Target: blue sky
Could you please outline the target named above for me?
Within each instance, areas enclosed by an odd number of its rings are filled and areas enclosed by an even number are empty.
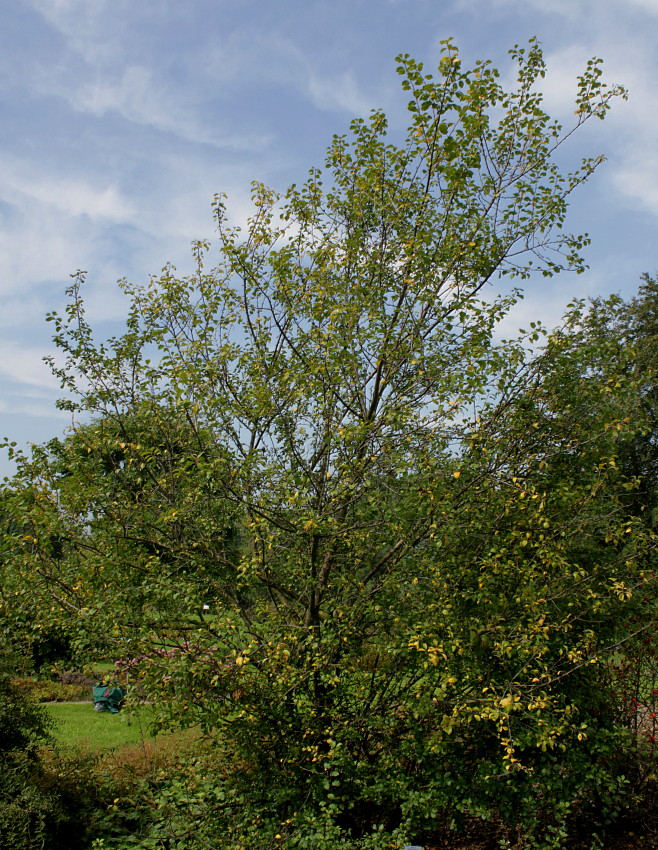
[[[230,0],[1,0],[3,26],[0,32],[0,292],[0,433],[23,444],[59,435],[71,422],[53,406],[59,389],[41,359],[53,350],[44,314],[61,307],[70,272],[88,270],[89,316],[101,333],[114,331],[125,307],[116,287],[118,277],[140,282],[172,260],[183,273],[189,268],[189,241],[212,236],[211,199],[216,192],[227,192],[234,219],[247,216],[250,181],[256,178],[278,189],[302,180],[310,166],[319,165],[332,134],[345,131],[351,119],[379,106],[389,114],[393,128],[405,126],[405,101],[395,70],[395,54],[409,53],[432,67],[438,62],[440,40],[454,36],[466,63],[490,57],[505,75],[510,67],[506,50],[536,35],[543,44],[549,69],[544,88],[548,110],[568,122],[577,75],[592,55],[604,58],[607,80],[627,85],[631,96],[604,123],[588,126],[571,147],[572,156],[604,153],[609,160],[573,202],[568,230],[590,232],[589,273],[528,282],[526,299],[514,320],[520,325],[535,317],[553,325],[571,297],[635,291],[641,273],[658,270],[658,86],[658,0]]]

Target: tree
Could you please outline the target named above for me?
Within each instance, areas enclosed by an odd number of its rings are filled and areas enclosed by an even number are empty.
[[[641,492],[640,509],[643,504],[651,509],[651,521],[655,523],[655,513],[658,506],[658,388],[655,383],[658,369],[658,280],[645,273],[637,296],[623,306],[621,318],[616,327],[606,329],[620,336],[634,352],[633,367],[639,387],[636,417],[643,426],[621,452],[622,464],[629,475],[638,477],[641,481]]]
[[[445,42],[436,79],[406,55],[399,60],[412,118],[407,137],[398,145],[387,141],[387,118],[378,111],[332,141],[322,170],[281,196],[260,184],[253,185],[254,214],[245,233],[229,226],[223,198],[215,199],[219,256],[208,269],[209,243],[194,244],[195,273],[181,278],[170,265],[144,288],[123,283],[131,305],[124,335],[98,344],[83,314],[82,274],[76,275],[66,316],[50,315],[65,364],[51,363],[68,394],[60,405],[93,420],[20,461],[12,497],[30,531],[15,565],[65,611],[131,641],[152,693],[171,722],[199,723],[216,734],[232,768],[219,778],[218,846],[345,846],[378,847],[432,830],[446,810],[488,817],[495,811],[533,831],[532,818],[564,820],[574,802],[591,803],[624,783],[605,760],[619,741],[597,680],[607,650],[625,640],[620,618],[650,581],[641,566],[649,532],[629,519],[614,461],[620,436],[633,431],[618,402],[633,382],[620,363],[601,356],[596,373],[570,365],[584,356],[577,309],[537,354],[538,324],[514,341],[497,341],[496,328],[520,295],[515,289],[486,301],[484,287],[499,276],[519,278],[585,268],[580,253],[588,238],[563,232],[568,197],[599,165],[596,157],[565,176],[553,156],[574,129],[606,112],[620,88],[606,88],[596,59],[578,80],[575,127],[564,130],[543,111],[536,85],[545,72],[540,47],[514,48],[518,84],[509,94],[487,61],[465,71],[453,42]]]
[[[147,403],[118,419],[104,418],[78,429],[64,440],[55,439],[35,451],[31,463],[24,468],[24,475],[39,477],[38,485],[25,487],[14,495],[14,511],[22,520],[19,533],[27,541],[34,574],[29,585],[19,579],[6,585],[7,607],[16,608],[19,600],[33,604],[35,588],[45,588],[46,606],[35,622],[40,630],[52,628],[78,620],[77,653],[105,651],[119,637],[124,640],[137,630],[166,622],[168,628],[191,629],[190,616],[203,617],[203,605],[233,556],[238,532],[234,508],[218,497],[221,479],[216,475],[202,474],[208,439],[199,429],[191,430],[186,421],[152,403]],[[40,517],[33,526],[24,520],[35,513]],[[110,624],[100,609],[106,609],[111,618]],[[182,598],[173,591],[178,585]]]
[[[620,488],[625,506],[634,523],[640,523],[650,532],[655,532],[656,524],[658,456],[657,451],[656,362],[656,279],[644,274],[637,295],[626,302],[614,298],[608,301],[594,300],[579,329],[582,344],[598,354],[599,363],[603,351],[608,358],[618,356],[614,352],[625,349],[627,353],[622,369],[633,381],[623,383],[633,390],[618,397],[619,415],[634,423],[633,429],[619,440],[617,455],[613,460],[619,470]],[[640,797],[651,784],[658,728],[656,721],[658,688],[657,631],[655,619],[655,591],[646,585],[642,590],[646,595],[639,610],[627,610],[624,625],[627,637],[622,649],[608,669],[608,677],[616,706],[633,733],[632,745],[627,749],[636,756],[627,760],[625,776],[634,783]],[[656,553],[653,545],[643,556],[643,573],[652,576],[656,569]],[[583,362],[591,373],[594,360],[591,353]]]

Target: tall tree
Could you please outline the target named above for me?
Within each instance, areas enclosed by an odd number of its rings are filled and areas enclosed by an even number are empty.
[[[330,144],[325,166],[282,196],[256,183],[248,230],[230,227],[222,197],[214,202],[219,236],[218,259],[208,268],[210,244],[195,243],[196,271],[181,278],[171,266],[145,287],[123,284],[132,303],[124,335],[98,344],[84,316],[80,275],[75,278],[66,316],[50,315],[66,363],[52,365],[69,394],[61,405],[94,421],[20,461],[14,496],[30,528],[22,563],[61,607],[142,649],[141,671],[172,718],[216,729],[232,764],[218,808],[226,846],[268,847],[287,839],[299,846],[381,846],[428,829],[447,805],[483,815],[497,808],[513,819],[543,806],[554,818],[615,779],[595,752],[614,746],[614,728],[593,739],[592,716],[602,717],[595,676],[601,653],[620,642],[619,613],[647,580],[636,557],[645,549],[647,531],[629,522],[613,462],[619,434],[631,430],[616,401],[632,378],[605,358],[596,377],[568,366],[582,354],[576,313],[537,357],[531,352],[543,331],[536,325],[514,341],[498,342],[495,329],[519,296],[514,289],[487,301],[484,287],[493,280],[584,269],[580,252],[588,238],[563,232],[568,196],[602,161],[590,159],[563,175],[553,156],[574,129],[606,112],[621,89],[606,87],[594,59],[578,81],[575,127],[564,129],[544,112],[537,84],[546,70],[538,44],[512,50],[518,86],[508,93],[487,61],[465,71],[453,42],[445,42],[436,79],[406,55],[398,67],[410,97],[411,127],[401,144],[388,142],[386,117],[377,111]],[[52,535],[65,540],[65,558],[52,552]]]

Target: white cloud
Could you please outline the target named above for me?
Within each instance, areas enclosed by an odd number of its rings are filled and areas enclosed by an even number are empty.
[[[623,163],[615,169],[612,176],[613,184],[620,194],[627,197],[629,201],[634,201],[639,204],[647,211],[658,217],[658,155],[652,152],[636,150],[634,153],[626,156]]]
[[[603,172],[612,188],[627,200],[624,205],[638,207],[658,216],[658,156],[654,151],[658,130],[658,94],[655,89],[654,78],[657,69],[653,49],[643,39],[630,37],[622,31],[613,39],[601,34],[588,45],[575,45],[547,56],[550,72],[546,80],[546,103],[555,109],[561,98],[573,100],[575,78],[588,54],[604,57],[604,78],[613,83],[621,83],[628,91],[628,102],[616,101],[603,126],[597,121],[590,126],[590,136],[594,136],[594,146],[611,157]]]
[[[546,77],[541,81],[540,85],[544,98],[544,106],[548,112],[558,117],[562,120],[574,120],[574,106],[577,89],[577,77],[582,74],[588,61],[593,56],[593,49],[582,44],[573,44],[560,50],[546,53],[545,58],[547,69]]]
[[[208,47],[203,56],[202,64],[209,80],[220,86],[265,84],[269,86],[274,83],[297,91],[310,100],[316,108],[326,111],[348,112],[353,115],[366,115],[373,107],[382,105],[383,95],[381,91],[367,95],[352,69],[348,67],[337,70],[333,64],[328,72],[323,70],[318,55],[304,45],[304,49],[284,36],[269,32],[241,33],[228,38],[224,44],[214,44]]]
[[[133,123],[177,136],[183,140],[225,149],[252,152],[262,151],[271,140],[267,134],[237,133],[218,122],[216,112],[206,109],[208,99],[220,83],[221,77],[207,78],[207,85],[201,85],[199,80],[209,76],[201,55],[191,50],[178,54],[175,74],[161,55],[153,54],[148,47],[149,23],[157,23],[160,8],[147,5],[136,10],[133,5],[116,0],[111,4],[101,0],[31,0],[32,5],[64,40],[66,48],[60,62],[44,62],[30,68],[31,92],[63,98],[77,112],[101,117],[113,112]],[[222,66],[226,74],[228,65],[225,60]]]
[[[16,415],[38,418],[53,422],[58,420],[71,422],[71,416],[70,412],[59,410],[51,403],[44,403],[42,404],[26,401],[13,404],[10,411],[5,408],[4,412],[10,412]]]
[[[38,167],[32,162],[6,156],[0,168],[0,200],[4,204],[0,234],[0,291],[13,298],[19,294],[25,299],[30,287],[53,279],[66,281],[69,274],[79,268],[86,268],[93,258],[100,234],[108,227],[139,221],[137,208],[113,183],[101,178],[84,180],[76,176],[62,176]],[[14,320],[18,325],[35,317],[22,310]]]
[[[651,14],[658,15],[658,0],[630,0],[630,2],[648,12]]]
[[[90,255],[87,229],[72,226],[70,221],[63,221],[56,216],[33,216],[29,214],[0,232],[0,293],[14,296],[19,293],[23,299],[34,285],[55,279],[66,280],[68,274],[77,269],[86,267]],[[13,325],[18,326],[33,318],[23,309],[13,315]]]
[[[121,43],[119,35],[124,17],[121,13],[120,0],[113,0],[112,8],[106,0],[28,0],[31,6],[66,40],[67,46],[95,66],[116,56]],[[106,11],[111,11],[107,16]]]
[[[49,367],[42,361],[45,353],[43,347],[32,347],[19,344],[13,341],[0,341],[0,374],[20,384],[32,387],[41,388],[56,391],[59,385],[57,380],[52,374]]]
[[[377,105],[361,91],[353,74],[348,71],[337,75],[329,75],[322,77],[315,73],[310,73],[307,82],[309,95],[315,106],[321,109],[345,111],[355,115],[365,115]]]
[[[471,8],[484,5],[496,7],[500,9],[516,6],[525,9],[529,6],[533,7],[542,13],[559,15],[571,20],[583,17],[587,18],[593,23],[603,14],[610,13],[619,19],[634,8],[652,15],[658,15],[658,0],[626,0],[623,5],[617,0],[458,0],[457,5],[463,8]]]
[[[258,133],[252,134],[230,132],[213,122],[204,119],[203,97],[197,92],[192,93],[177,85],[173,80],[159,79],[153,70],[141,65],[129,65],[109,71],[96,70],[83,77],[72,80],[70,76],[42,74],[32,88],[42,94],[62,98],[77,112],[102,118],[109,113],[116,113],[129,122],[171,134],[183,140],[216,148],[248,152],[260,152],[267,147],[271,139],[269,134]]]
[[[654,215],[658,214],[658,156],[654,154],[655,141],[658,136],[658,95],[654,82],[658,67],[653,43],[647,31],[638,26],[637,15],[633,25],[617,24],[605,14],[589,27],[575,27],[574,41],[558,49],[545,51],[547,75],[541,82],[545,108],[567,127],[573,123],[574,98],[577,90],[577,77],[582,74],[590,57],[603,57],[603,80],[610,86],[620,84],[628,90],[628,101],[616,100],[603,125],[599,120],[589,119],[587,128],[579,132],[577,142],[585,154],[592,155],[602,153],[609,158],[598,179],[606,181],[609,188],[625,208],[641,209]],[[513,84],[511,71],[505,79],[505,85]],[[580,15],[586,4],[573,5]],[[559,5],[551,1],[543,4],[554,9]],[[658,0],[652,4],[658,9]]]
[[[45,281],[57,287],[52,300],[59,304],[71,273],[80,268],[89,271],[89,289],[95,318],[109,319],[125,315],[124,303],[116,293],[115,281],[125,275],[137,282],[156,272],[169,260],[180,264],[181,273],[191,271],[189,243],[193,239],[213,237],[215,227],[210,206],[213,194],[223,191],[229,195],[229,211],[233,223],[243,225],[252,209],[249,199],[250,173],[244,165],[222,165],[211,155],[199,156],[195,151],[159,149],[152,162],[143,163],[144,151],[127,152],[125,171],[86,167],[84,179],[73,171],[75,164],[43,163],[36,165],[33,155],[22,158],[5,154],[0,163],[0,288],[5,308],[0,315],[0,324],[8,329],[39,318],[55,304],[46,302]],[[28,304],[31,298],[35,309],[15,309],[13,305]],[[144,173],[137,184],[132,175]]]
[[[0,198],[9,203],[22,205],[26,201],[35,202],[51,210],[57,210],[69,216],[87,216],[93,220],[103,219],[107,221],[123,221],[134,216],[135,212],[134,208],[112,183],[100,181],[101,185],[95,186],[88,182],[75,177],[65,178],[41,172],[37,173],[33,165],[15,159],[11,161],[6,158],[0,166]]]
[[[69,101],[72,107],[80,112],[101,116],[114,111],[130,122],[173,134],[181,139],[218,148],[252,152],[262,151],[269,143],[271,137],[267,134],[242,134],[228,133],[204,122],[200,114],[203,110],[199,98],[180,91],[173,82],[156,81],[153,71],[143,66],[131,65],[124,68],[121,74],[99,74],[95,80],[81,84],[78,88],[63,87],[52,90]]]

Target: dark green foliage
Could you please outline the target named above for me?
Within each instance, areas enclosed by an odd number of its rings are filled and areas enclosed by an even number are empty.
[[[650,521],[655,523],[658,506],[658,279],[645,274],[638,293],[624,308],[621,325],[617,330],[634,350],[633,368],[639,384],[637,416],[643,427],[639,433],[623,447],[620,453],[621,463],[629,476],[636,476],[641,482],[639,490],[640,498],[637,503],[640,510],[644,507],[649,509]]]
[[[57,794],[46,790],[42,768],[37,756],[37,748],[47,739],[49,728],[48,718],[43,708],[27,701],[11,683],[9,672],[5,665],[8,658],[5,654],[5,663],[0,671],[0,796],[0,846],[20,850],[34,850],[53,847],[52,840],[57,831],[62,815]]]

